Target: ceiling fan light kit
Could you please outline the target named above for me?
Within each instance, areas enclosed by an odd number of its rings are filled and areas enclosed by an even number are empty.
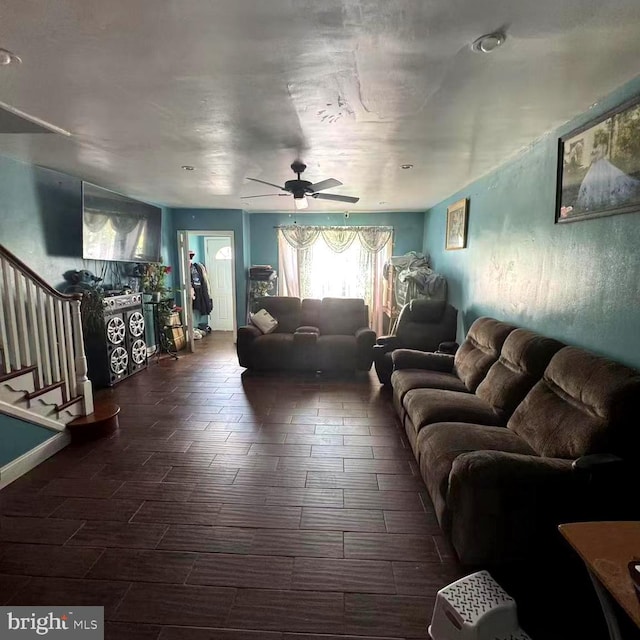
[[[333,178],[329,178],[316,183],[301,179],[301,175],[307,168],[305,164],[299,161],[295,161],[291,164],[291,168],[297,175],[296,179],[286,181],[283,186],[255,178],[246,177],[248,180],[274,187],[289,194],[293,195],[295,208],[299,210],[308,208],[308,203],[307,196],[317,199],[351,203],[355,203],[359,201],[359,197],[345,196],[337,194],[319,193],[322,191],[335,187],[342,186],[341,182]],[[287,195],[285,194],[262,194],[253,196],[245,196],[241,199],[246,199],[258,197],[264,197],[274,195]]]
[[[306,198],[307,197],[298,197],[294,196],[294,203],[297,210],[300,210],[308,208],[308,202]]]

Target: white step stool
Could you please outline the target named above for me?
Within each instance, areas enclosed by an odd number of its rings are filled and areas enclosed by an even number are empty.
[[[428,629],[433,640],[532,640],[529,636],[519,628],[515,601],[506,593],[487,571],[480,571],[460,579],[438,591],[431,624]]]

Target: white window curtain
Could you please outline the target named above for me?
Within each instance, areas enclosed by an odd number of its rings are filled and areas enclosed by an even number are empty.
[[[292,225],[278,228],[279,265],[279,294],[304,298],[342,297],[363,298],[369,308],[371,327],[380,335],[383,331],[382,288],[384,263],[390,258],[393,239],[393,229],[389,227],[329,227]]]

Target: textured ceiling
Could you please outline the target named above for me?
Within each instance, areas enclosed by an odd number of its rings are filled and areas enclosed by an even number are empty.
[[[636,0],[226,0],[3,0],[0,45],[22,57],[23,64],[0,67],[1,100],[13,107],[70,132],[71,136],[51,134],[0,134],[0,153],[56,169],[132,196],[168,205],[274,211],[291,210],[291,198],[268,197],[243,200],[239,198],[273,190],[244,180],[248,176],[281,184],[294,177],[288,165],[298,156],[309,165],[304,177],[314,182],[333,176],[345,184],[330,191],[362,198],[350,211],[423,210],[493,168],[538,137],[588,108],[594,101],[635,76],[640,69],[640,2]],[[504,46],[488,56],[472,52],[469,45],[476,37],[501,27],[507,32]],[[310,210],[345,210],[345,204],[311,200]],[[402,163],[414,164],[412,171],[400,170]],[[180,165],[194,165],[195,171],[184,172]]]

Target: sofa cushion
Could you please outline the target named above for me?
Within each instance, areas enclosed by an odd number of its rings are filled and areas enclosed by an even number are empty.
[[[250,316],[251,323],[257,327],[264,334],[272,333],[278,327],[278,322],[269,312],[264,309],[261,309],[255,313],[251,313]]]
[[[638,423],[640,415],[640,372],[574,347],[566,347],[557,352],[545,370],[543,378],[537,383],[514,412],[507,426],[522,438],[541,455],[562,458],[576,458],[590,453],[611,452],[623,455],[629,451],[637,451],[640,438]]]
[[[468,392],[467,388],[461,380],[451,373],[421,369],[407,369],[392,372],[391,380],[394,391],[402,400],[407,392],[413,389],[425,388],[438,389],[446,389],[454,391]]]
[[[534,385],[542,376],[544,371],[554,354],[565,345],[560,342],[524,329],[515,329],[507,337],[502,348],[498,361],[492,365],[484,379],[476,389],[476,395],[490,405],[506,422],[517,406]]]
[[[469,329],[466,339],[456,352],[454,370],[458,377],[462,380],[469,391],[474,392],[487,373],[489,369],[498,359],[503,345],[507,337],[516,327],[485,316],[475,320]]]
[[[535,451],[514,433],[505,428],[454,422],[430,424],[419,432],[415,448],[419,453],[419,466],[435,508],[439,523],[447,534],[450,526],[450,515],[447,510],[447,497],[449,485],[449,477],[454,460],[463,453],[481,450],[491,450],[530,455],[535,455]]]
[[[363,299],[339,298],[323,298],[321,306],[319,326],[322,335],[346,335],[353,336],[358,329],[369,326],[366,308]]]
[[[254,339],[252,347],[252,357],[253,368],[263,370],[291,369],[294,363],[293,354],[293,349],[294,339],[293,334],[286,334],[276,332],[269,334],[260,336]]]
[[[322,305],[322,301],[319,299],[306,298],[301,301],[301,313],[300,324],[303,326],[309,326],[318,327]]]
[[[275,333],[293,333],[300,324],[301,314],[301,310],[300,299],[296,297],[272,296],[264,296],[256,299],[255,304],[257,309],[263,308],[273,316],[278,322],[278,326],[275,330]]]
[[[346,371],[358,369],[357,362],[358,351],[356,341],[354,336],[344,335],[320,335],[317,340],[318,356],[318,369],[322,371]]]
[[[405,393],[403,405],[416,433],[427,425],[439,422],[447,422],[451,421],[487,425],[503,426],[507,422],[491,406],[474,394],[456,391],[432,389],[415,389]]]

